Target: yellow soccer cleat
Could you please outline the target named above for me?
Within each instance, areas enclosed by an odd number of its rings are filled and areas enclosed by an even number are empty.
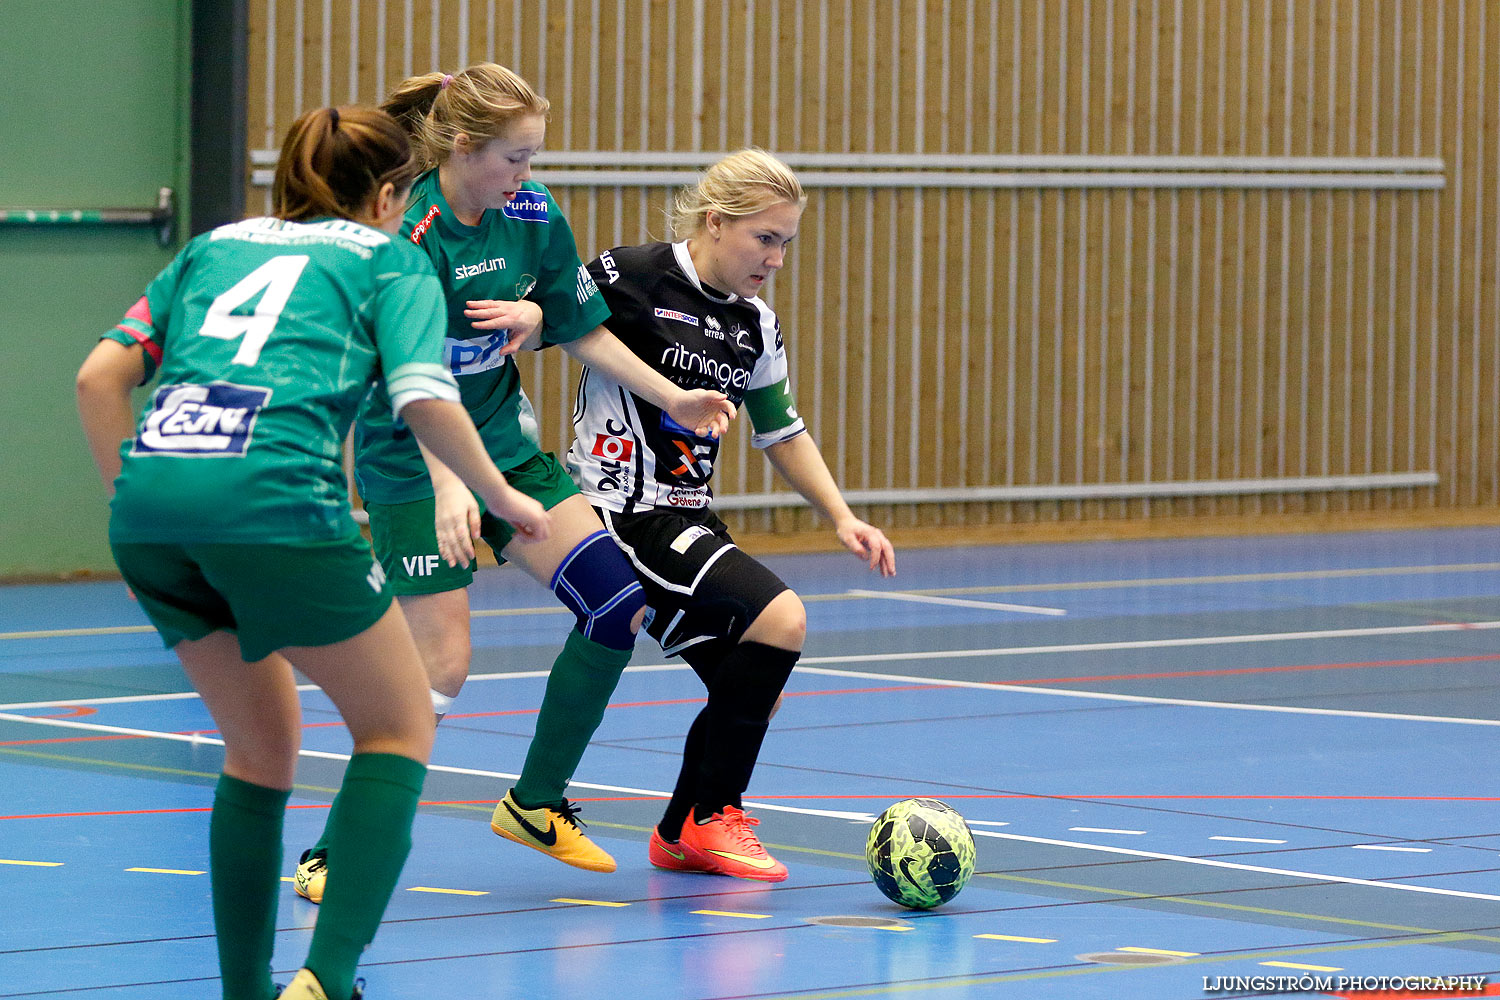
[[[509,790],[495,809],[491,821],[491,829],[497,835],[532,848],[570,865],[589,871],[607,873],[616,871],[616,863],[613,857],[593,843],[579,828],[578,809],[564,799],[558,808],[544,806],[533,809],[521,808]]]
[[[323,897],[327,872],[326,851],[309,849],[303,853],[294,875],[293,882],[296,893],[314,903],[321,903]]]
[[[278,993],[279,1000],[331,1000],[317,978],[309,969],[302,968],[288,985]],[[363,979],[355,982],[353,993],[349,1000],[363,1000]]]

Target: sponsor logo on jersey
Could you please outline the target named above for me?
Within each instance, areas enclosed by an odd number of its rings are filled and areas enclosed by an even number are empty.
[[[596,439],[591,454],[597,457],[614,462],[626,462],[631,460],[633,454],[634,442],[628,438],[610,434],[596,434]]]
[[[537,279],[534,275],[527,273],[521,276],[516,285],[516,300],[518,301],[525,298],[536,287]]]
[[[667,505],[675,507],[700,509],[708,506],[710,499],[706,491],[680,488],[673,488],[667,496]]]
[[[707,376],[725,390],[732,388],[744,390],[748,384],[751,369],[727,362],[722,362],[708,356],[706,352],[693,352],[681,345],[674,344],[664,351],[661,358],[662,365],[687,373]]]
[[[712,315],[706,315],[704,318],[705,327],[704,332],[705,336],[711,339],[724,340],[725,335],[722,329],[722,325],[716,317]]]
[[[432,205],[421,220],[414,226],[410,235],[410,240],[415,244],[419,244],[436,219],[441,213],[438,205]]]
[[[498,353],[508,342],[509,329],[501,329],[475,339],[461,340],[450,338],[444,339],[444,351],[445,361],[450,371],[456,376],[477,374],[499,368],[507,362],[509,356]]]
[[[577,286],[576,292],[578,304],[582,305],[591,298],[598,295],[598,288],[584,265],[580,265],[578,269]]]
[[[700,525],[694,525],[681,532],[669,546],[671,550],[684,555],[694,542],[698,539],[713,534],[710,530]]]
[[[477,264],[467,265],[455,265],[454,270],[454,281],[460,281],[481,274],[492,272],[496,270],[503,270],[506,266],[506,259],[502,257],[494,257]]]
[[[629,460],[633,454],[634,442],[626,436],[629,427],[611,418],[605,420],[605,433],[597,435],[592,454],[600,459],[601,476],[596,485],[597,492],[620,491],[625,470],[621,462]]]
[[[257,415],[272,395],[269,388],[217,383],[161,386],[153,396],[150,411],[132,447],[132,454],[160,454],[190,456],[244,456],[248,447]]]
[[[502,207],[502,214],[506,217],[527,222],[549,223],[548,199],[541,193],[521,190]]]
[[[662,308],[654,308],[654,314],[656,318],[670,319],[678,322],[698,327],[700,324],[698,317],[677,310]]]
[[[620,275],[616,264],[609,251],[602,252],[598,259],[607,276],[609,284],[613,284],[618,280]]]
[[[706,439],[698,439],[688,431],[686,440],[675,438],[670,442],[680,453],[681,463],[669,474],[691,483],[706,484],[712,472],[711,457],[714,449],[712,443]],[[669,456],[662,455],[663,462]]]

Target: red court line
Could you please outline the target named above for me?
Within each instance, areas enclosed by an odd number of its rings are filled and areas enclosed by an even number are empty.
[[[1367,991],[1345,992],[1323,995],[1345,1000],[1451,1000],[1451,998],[1478,997],[1493,997],[1500,996],[1500,983],[1487,983],[1481,991],[1466,990],[1462,991]]]
[[[995,793],[934,793],[930,790],[913,791],[908,797],[978,800],[1208,800],[1247,801],[1271,800],[1294,801],[1368,801],[1373,802],[1396,801],[1432,802],[1500,802],[1500,797],[1416,796],[1344,795],[1180,794],[1097,794]],[[800,794],[770,795],[747,793],[747,797],[757,800],[884,800],[904,797],[899,793],[857,794]],[[605,802],[663,798],[667,796],[619,796],[615,797],[574,797],[571,801]]]
[[[156,809],[95,811],[42,814],[28,814],[0,816],[0,821],[15,820],[100,817],[111,816],[140,816],[212,812],[212,806],[166,808]],[[331,803],[313,803],[311,804],[289,804],[286,809],[331,809]]]

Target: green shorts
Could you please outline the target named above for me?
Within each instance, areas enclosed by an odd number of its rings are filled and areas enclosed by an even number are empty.
[[[243,659],[253,663],[287,646],[323,646],[354,637],[383,617],[392,600],[391,590],[363,538],[357,537],[331,542],[296,545],[111,542],[114,556],[123,576],[167,648],[223,629],[236,634]]]
[[[442,593],[466,588],[471,584],[476,564],[451,568],[439,555],[435,525],[435,500],[431,498],[400,504],[366,504],[374,550],[397,596]],[[511,486],[550,509],[579,492],[571,479],[552,454],[542,453],[503,473]],[[503,550],[516,533],[511,524],[484,511],[481,500],[481,539],[489,546],[499,563],[504,564]]]

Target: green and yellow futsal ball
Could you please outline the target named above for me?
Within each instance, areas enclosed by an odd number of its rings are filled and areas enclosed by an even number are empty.
[[[886,897],[903,906],[913,909],[930,909],[950,900],[963,888],[973,874],[976,854],[972,834],[962,815],[946,803],[930,798],[910,798],[893,804],[880,815],[870,829],[866,846],[866,860],[874,883]]]

